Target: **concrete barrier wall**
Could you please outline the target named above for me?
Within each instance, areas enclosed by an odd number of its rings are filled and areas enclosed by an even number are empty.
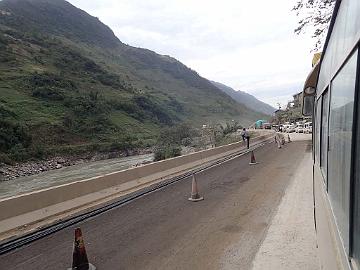
[[[206,162],[217,159],[242,150],[246,148],[245,143],[241,142],[231,144],[201,151],[182,156],[148,164],[143,166],[112,173],[106,175],[66,184],[63,185],[8,198],[0,200],[0,221],[14,217],[60,203],[103,190],[128,182],[146,178],[150,182],[160,178],[192,168]],[[250,143],[255,143],[272,137],[273,133],[254,138]]]

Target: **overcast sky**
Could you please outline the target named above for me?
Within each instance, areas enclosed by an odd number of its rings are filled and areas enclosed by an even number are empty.
[[[278,103],[286,104],[293,94],[302,90],[302,86],[307,75],[311,68],[312,53],[310,53],[313,43],[310,38],[303,36],[296,36],[293,32],[297,21],[296,14],[290,10],[296,0],[221,0],[130,0],[68,0],[74,5],[97,17],[111,28],[122,42],[137,47],[147,48],[161,54],[172,56],[198,72],[203,77],[223,83],[237,90],[245,91],[274,106]]]

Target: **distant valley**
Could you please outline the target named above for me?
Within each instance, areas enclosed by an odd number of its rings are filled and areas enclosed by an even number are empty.
[[[226,91],[222,85],[212,83],[174,58],[157,54],[150,50],[131,47],[122,43],[109,28],[98,19],[77,8],[63,0],[2,0],[0,4],[0,162],[18,161],[41,158],[48,153],[57,154],[73,154],[91,151],[101,151],[126,150],[133,147],[151,147],[162,129],[180,124],[185,122],[195,127],[200,127],[204,124],[224,123],[234,120],[245,126],[260,118],[268,117],[272,109],[262,105],[260,110],[253,99]]]
[[[268,104],[261,101],[257,99],[253,96],[245,92],[241,91],[237,91],[230,87],[218,82],[212,81],[213,84],[225,93],[241,104],[247,107],[251,110],[252,110],[269,115],[272,115],[275,111],[276,109]]]

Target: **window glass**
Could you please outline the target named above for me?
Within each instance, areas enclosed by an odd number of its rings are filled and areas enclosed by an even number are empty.
[[[321,91],[328,85],[331,78],[339,67],[359,39],[360,33],[360,0],[342,0],[331,35],[326,52],[323,56],[323,59],[319,75],[318,86],[317,92]]]
[[[353,254],[352,254],[359,268],[360,266],[360,141],[357,141],[356,151],[355,168],[356,168],[355,173],[354,199],[354,210],[353,217],[354,215],[353,232]],[[359,109],[358,116],[358,126],[357,135],[359,138],[360,134],[360,111]],[[357,102],[359,108],[360,104],[360,98]]]
[[[349,251],[349,204],[351,156],[352,129],[353,123],[353,112],[356,74],[357,54],[354,54],[340,71],[333,81],[331,85],[330,118],[329,133],[328,172],[328,192],[338,227],[345,249]]]
[[[352,255],[356,262],[358,267],[360,267],[360,141],[359,138],[356,142],[355,168],[355,173],[354,190],[354,194],[353,221],[353,249]],[[357,127],[357,139],[360,135],[360,110],[358,110]],[[357,103],[357,107],[360,108],[360,98],[358,98]]]
[[[321,162],[320,162],[325,182],[327,181],[327,156],[328,146],[327,148],[328,140],[328,119],[329,101],[329,97],[328,92],[323,93],[322,104],[322,112],[321,133]]]
[[[317,100],[316,111],[315,130],[315,138],[316,142],[315,145],[315,163],[316,161],[319,165],[320,157],[320,147],[321,121],[321,115],[322,101],[322,97],[321,97]]]

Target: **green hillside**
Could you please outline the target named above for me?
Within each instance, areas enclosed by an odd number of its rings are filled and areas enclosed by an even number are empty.
[[[195,72],[173,58],[160,55],[148,50],[131,47],[120,42],[109,28],[93,17],[63,0],[2,0],[0,4],[0,161],[15,160],[23,160],[40,157],[46,152],[56,153],[122,149],[132,145],[141,146],[149,146],[162,128],[174,125],[185,121],[197,125],[210,122],[224,122],[233,119],[245,125],[265,116],[242,106]]]

